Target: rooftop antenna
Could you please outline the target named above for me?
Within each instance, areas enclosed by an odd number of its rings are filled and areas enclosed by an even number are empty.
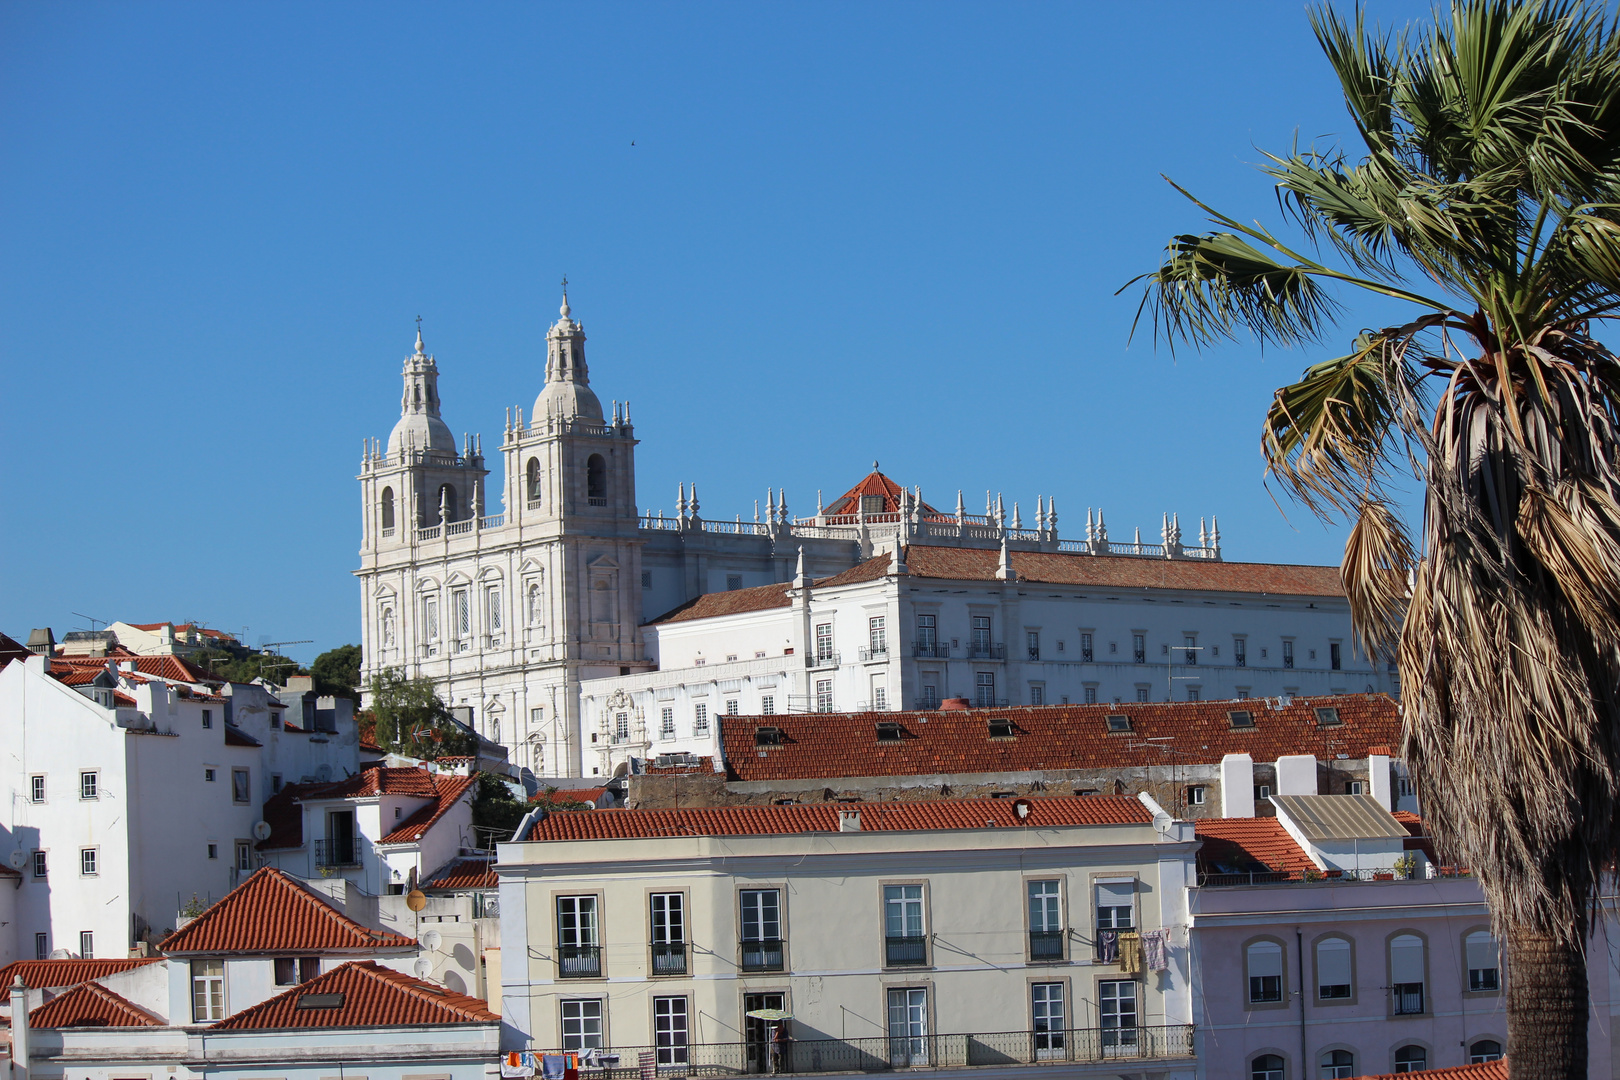
[[[73,615],[86,620],[91,624],[89,628],[92,632],[96,631],[110,624],[107,620],[102,620],[77,612],[71,612]]]

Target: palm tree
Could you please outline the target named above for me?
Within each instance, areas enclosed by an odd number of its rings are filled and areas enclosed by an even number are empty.
[[[1342,310],[1333,292],[1351,286],[1413,305],[1409,322],[1358,333],[1346,355],[1314,365],[1274,395],[1261,440],[1270,475],[1319,516],[1352,519],[1341,572],[1361,645],[1369,655],[1398,657],[1407,757],[1438,843],[1479,875],[1505,955],[1510,1070],[1513,1078],[1585,1078],[1588,997],[1585,952],[1602,876],[1616,865],[1620,767],[1620,364],[1591,330],[1620,307],[1620,49],[1615,26],[1600,10],[1571,0],[1459,0],[1435,24],[1392,36],[1320,7],[1310,14],[1317,38],[1338,78],[1365,153],[1356,161],[1339,148],[1268,155],[1262,166],[1302,241],[1292,246],[1264,226],[1243,224],[1197,201],[1215,231],[1173,238],[1161,267],[1136,279],[1157,340],[1201,347],[1248,332],[1262,344],[1312,344],[1334,328]],[[1415,546],[1389,505],[1389,481],[1408,470],[1425,485],[1422,532]]]

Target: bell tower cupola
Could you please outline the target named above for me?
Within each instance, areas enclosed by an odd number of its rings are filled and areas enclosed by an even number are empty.
[[[390,434],[386,450],[392,455],[405,448],[442,453],[456,454],[455,437],[441,417],[437,385],[438,373],[434,357],[425,352],[421,330],[418,326],[414,353],[405,359],[403,373],[403,391],[400,419]]]
[[[604,417],[599,399],[590,388],[585,352],[585,335],[582,324],[572,319],[565,284],[558,320],[550,328],[547,335],[546,383],[535,401],[532,417],[533,422],[543,422],[548,417],[571,420],[603,421]]]

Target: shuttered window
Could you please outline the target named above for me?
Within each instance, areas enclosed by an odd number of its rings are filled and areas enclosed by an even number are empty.
[[[1349,999],[1352,995],[1352,958],[1350,942],[1341,938],[1330,938],[1317,943],[1317,965],[1318,995],[1320,1000]]]
[[[1261,941],[1251,944],[1247,950],[1248,978],[1248,1000],[1252,1003],[1273,1003],[1282,1001],[1282,969],[1283,959],[1282,948],[1278,943]]]
[[[1472,992],[1493,991],[1500,989],[1498,949],[1496,941],[1489,932],[1480,931],[1468,934],[1465,942],[1469,979],[1468,990]]]

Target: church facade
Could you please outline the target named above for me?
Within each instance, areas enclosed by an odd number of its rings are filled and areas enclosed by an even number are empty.
[[[1111,541],[1101,515],[1088,515],[1084,539],[1059,538],[1056,506],[1039,499],[1033,529],[988,494],[985,514],[938,510],[876,470],[844,495],[803,518],[790,515],[785,497],[769,492],[764,518],[710,521],[702,516],[696,485],[681,488],[674,517],[637,510],[634,430],[627,403],[605,410],[590,385],[583,330],[564,297],[558,320],[548,330],[545,381],[529,413],[510,410],[502,433],[499,505],[488,505],[482,437],[464,436],[460,448],[441,414],[436,361],[420,339],[403,366],[401,416],[385,445],[368,439],[360,468],[363,679],[387,668],[434,680],[447,702],[471,711],[474,726],[537,776],[604,775],[628,754],[658,752],[670,695],[680,689],[683,736],[668,748],[703,746],[692,730],[686,685],[712,681],[719,665],[764,663],[775,692],[753,695],[779,709],[926,707],[952,694],[1012,705],[1087,693],[1085,672],[1032,676],[1029,632],[1002,619],[989,642],[979,621],[1008,610],[1005,599],[975,601],[959,628],[911,626],[927,608],[866,599],[888,609],[882,676],[860,667],[836,698],[826,695],[828,648],[814,639],[822,624],[801,611],[789,636],[778,625],[787,609],[805,607],[822,578],[897,596],[910,548],[926,548],[942,568],[989,562],[976,589],[1007,591],[1024,559],[1070,586],[1044,589],[1067,613],[1041,613],[1052,650],[1062,634],[1065,662],[1079,659],[1086,575],[1126,588],[1134,602],[1228,606],[1249,599],[1254,632],[1274,637],[1263,587],[1234,600],[1234,581],[1263,580],[1222,559],[1218,528],[1200,527],[1199,544],[1183,544],[1178,521],[1166,516],[1157,543]],[[1348,609],[1320,572],[1312,587],[1287,598],[1290,624],[1303,612],[1322,648],[1350,649]],[[710,645],[710,655],[669,655],[668,635],[701,630],[685,614],[699,603],[722,618],[697,620],[737,639]],[[1263,696],[1302,680],[1279,667],[1276,680],[1256,670],[1233,680],[1204,680]],[[1107,695],[1138,694],[1137,681],[1176,687],[1174,674],[1104,680]],[[986,696],[986,672],[1009,648],[1020,665]],[[1362,660],[1354,688],[1388,689],[1382,666]],[[1193,657],[1179,624],[1154,633],[1154,644]],[[859,645],[848,653],[852,667],[872,662],[871,623],[862,618]],[[706,678],[686,678],[680,671],[712,664]],[[940,639],[954,631],[958,665]],[[1136,648],[1134,623],[1115,636]],[[1159,586],[1154,564],[1177,572]],[[772,603],[759,608],[759,589],[769,586]]]

